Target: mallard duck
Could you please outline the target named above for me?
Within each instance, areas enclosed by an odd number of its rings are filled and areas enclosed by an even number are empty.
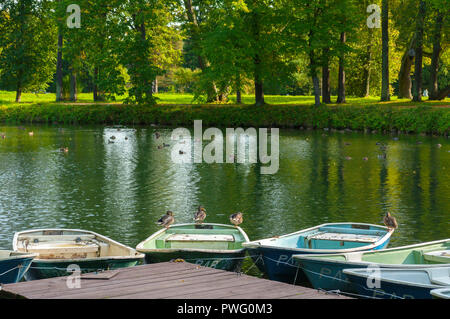
[[[159,224],[157,225],[164,226],[165,228],[169,228],[170,225],[174,223],[175,219],[174,220],[173,212],[171,211],[167,211],[165,215],[160,218],[157,223]]]
[[[60,150],[61,152],[68,153],[69,150],[68,147],[61,147]]]
[[[206,211],[204,207],[200,206],[199,206],[197,211],[194,215],[194,219],[196,223],[202,223],[206,217]]]
[[[159,132],[155,132],[155,135],[156,139],[159,139],[161,135],[160,134]]]
[[[230,215],[230,221],[233,225],[237,226],[241,224],[243,221],[243,214],[241,212],[237,212],[237,213]]]
[[[384,224],[390,229],[397,229],[398,227],[397,221],[396,221],[395,217],[391,216],[392,215],[388,212],[387,212],[384,218]]]

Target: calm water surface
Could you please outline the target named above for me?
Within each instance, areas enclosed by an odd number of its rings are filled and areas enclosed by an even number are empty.
[[[154,127],[114,127],[0,126],[0,134],[5,133],[6,139],[0,139],[0,248],[11,249],[14,232],[28,229],[54,227],[87,229],[100,233],[133,247],[159,229],[155,223],[167,209],[174,211],[177,223],[192,222],[193,214],[199,204],[207,209],[207,222],[228,223],[229,214],[242,210],[245,219],[242,227],[252,240],[292,232],[323,223],[348,221],[381,224],[384,212],[389,211],[398,219],[399,228],[392,237],[391,247],[446,238],[450,238],[450,141],[445,138],[405,135],[395,136],[340,132],[280,130],[280,168],[276,175],[260,175],[260,164],[175,164],[171,161],[170,148],[157,149],[163,142],[174,145],[170,139],[171,129],[156,129],[163,135],[157,140]],[[68,154],[59,151],[60,147],[69,147]],[[388,144],[384,151],[377,142]],[[107,143],[114,134],[116,143]]]

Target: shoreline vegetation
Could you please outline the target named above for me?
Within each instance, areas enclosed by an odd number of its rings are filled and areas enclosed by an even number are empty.
[[[192,126],[195,120],[202,120],[204,125],[223,127],[268,127],[310,129],[327,129],[361,131],[373,133],[415,133],[445,135],[450,135],[450,99],[438,101],[411,102],[407,100],[393,100],[389,102],[379,102],[379,97],[367,98],[349,98],[346,104],[333,104],[314,106],[314,96],[267,96],[266,100],[269,104],[254,106],[251,95],[243,96],[243,104],[222,104],[191,104],[192,96],[188,94],[176,94],[164,93],[157,95],[159,99],[158,104],[152,106],[123,104],[120,100],[108,103],[93,103],[90,99],[81,97],[78,103],[64,102],[54,102],[54,94],[24,94],[23,103],[15,103],[11,96],[12,92],[0,91],[0,123],[13,124],[65,124],[146,125],[154,124],[165,126]]]

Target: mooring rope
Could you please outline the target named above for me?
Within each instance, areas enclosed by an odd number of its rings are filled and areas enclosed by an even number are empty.
[[[273,259],[269,257],[265,256],[262,258],[266,258],[272,262],[284,264],[291,267],[297,268],[297,269],[293,285],[295,285],[295,284],[299,270],[300,269],[307,272],[324,277],[329,279],[343,282],[347,284],[357,285],[368,291],[373,292],[381,292],[379,291],[374,289],[368,288],[360,284],[350,282],[350,281],[335,277],[332,277],[324,274],[318,273],[300,266],[301,265],[296,265],[289,263]],[[342,292],[339,290],[330,290],[331,293],[345,294],[352,295],[360,297],[377,299],[381,299],[367,295],[362,295],[346,292]],[[397,299],[404,299],[402,297],[388,293],[383,291],[382,293],[388,296],[390,296]],[[319,288],[318,290],[326,291],[325,289]]]
[[[0,274],[0,276],[2,276],[16,269],[19,269],[23,267],[22,265],[19,265],[15,266],[15,267],[4,272]]]

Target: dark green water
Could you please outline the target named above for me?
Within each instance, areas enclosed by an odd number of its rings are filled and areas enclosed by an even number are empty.
[[[0,248],[11,249],[14,232],[27,229],[56,227],[85,229],[97,232],[133,247],[159,229],[155,223],[166,210],[173,210],[177,223],[190,222],[198,205],[203,205],[208,212],[206,222],[229,223],[228,216],[238,210],[244,213],[243,228],[252,240],[288,233],[323,223],[348,221],[381,224],[384,213],[388,210],[398,219],[399,227],[391,240],[391,247],[446,238],[450,238],[450,141],[445,138],[405,135],[395,136],[340,132],[280,130],[280,169],[276,175],[260,175],[260,164],[175,164],[171,161],[170,148],[157,149],[163,142],[171,144],[171,129],[157,129],[163,135],[157,140],[154,135],[155,129],[150,127],[125,128],[84,127],[0,126],[0,132],[7,136],[0,140]],[[377,142],[387,143],[386,158],[378,158],[383,152]],[[116,137],[114,145],[107,142],[112,134]],[[68,154],[59,151],[60,147],[69,147]],[[33,131],[35,136],[29,136],[28,131]]]

